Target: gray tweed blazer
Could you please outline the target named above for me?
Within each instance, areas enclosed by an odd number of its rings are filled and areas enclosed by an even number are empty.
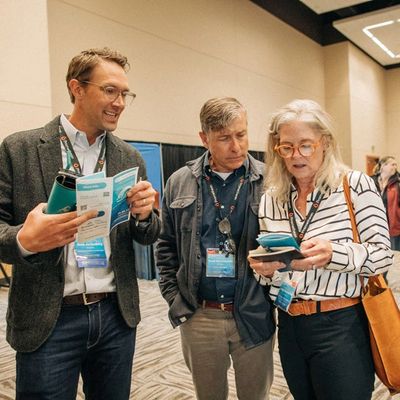
[[[21,352],[31,352],[38,348],[49,336],[57,321],[61,308],[64,285],[63,249],[59,248],[31,256],[25,259],[21,257],[16,240],[16,236],[28,214],[38,203],[47,201],[55,177],[62,164],[61,150],[58,131],[59,116],[42,128],[12,134],[3,141],[0,147],[0,261],[13,265],[12,278],[7,315],[7,340],[14,349]],[[133,220],[119,225],[111,233],[111,262],[115,275],[118,301],[122,315],[128,326],[134,327],[140,322],[139,297],[132,240],[142,244],[153,244],[158,236],[160,228],[160,220],[154,211],[148,225],[136,227]],[[139,165],[139,177],[146,178],[144,161],[137,150],[112,134],[107,132],[106,141],[106,155],[107,177],[129,168]]]

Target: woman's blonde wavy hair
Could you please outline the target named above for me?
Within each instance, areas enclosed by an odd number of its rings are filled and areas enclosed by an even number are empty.
[[[300,121],[304,122],[312,129],[322,135],[321,139],[324,146],[324,156],[322,165],[317,174],[315,183],[316,187],[323,193],[336,189],[340,184],[344,175],[349,169],[343,162],[340,153],[337,142],[334,135],[330,116],[321,108],[319,104],[311,100],[303,99],[298,99],[289,103],[273,114],[269,127],[265,156],[266,172],[265,189],[280,202],[285,203],[289,197],[293,181],[293,177],[288,171],[285,165],[284,161],[274,149],[277,144],[279,144],[281,127],[295,121]]]

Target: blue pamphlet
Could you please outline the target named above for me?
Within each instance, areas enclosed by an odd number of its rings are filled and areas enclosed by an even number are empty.
[[[300,247],[296,240],[293,236],[289,234],[279,233],[270,233],[266,234],[260,234],[257,238],[258,243],[263,247],[266,248],[289,247],[293,247],[300,251]]]
[[[265,262],[279,261],[286,264],[284,268],[279,269],[279,271],[287,271],[291,270],[290,262],[294,259],[300,259],[305,257],[301,253],[299,245],[293,236],[289,234],[277,233],[270,233],[266,234],[260,234],[257,239],[258,243],[262,246],[257,249],[249,251],[249,256],[260,261]]]
[[[120,223],[128,221],[130,217],[130,211],[126,196],[129,189],[136,184],[137,178],[138,166],[121,172],[113,177],[105,177],[102,172],[85,176],[77,179],[76,184],[77,212],[80,215],[87,211],[94,210],[98,211],[97,217],[89,220],[83,224],[78,228],[77,241],[81,243],[108,236],[111,230]]]

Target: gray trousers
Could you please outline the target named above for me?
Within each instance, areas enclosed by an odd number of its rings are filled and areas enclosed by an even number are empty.
[[[269,392],[273,378],[273,355],[274,337],[267,342],[251,349],[247,350],[241,342],[232,313],[214,309],[203,309],[199,308],[193,317],[180,326],[182,348],[185,361],[192,374],[197,400],[227,400],[229,391],[227,373],[232,361],[234,370],[237,396],[239,400],[265,400],[269,398]]]

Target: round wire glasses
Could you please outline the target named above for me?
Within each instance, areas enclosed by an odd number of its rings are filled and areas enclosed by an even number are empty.
[[[81,83],[94,85],[100,88],[103,92],[106,97],[112,102],[116,101],[120,95],[125,105],[130,105],[136,97],[136,94],[126,90],[121,90],[114,86],[105,86],[89,81],[78,81]]]

